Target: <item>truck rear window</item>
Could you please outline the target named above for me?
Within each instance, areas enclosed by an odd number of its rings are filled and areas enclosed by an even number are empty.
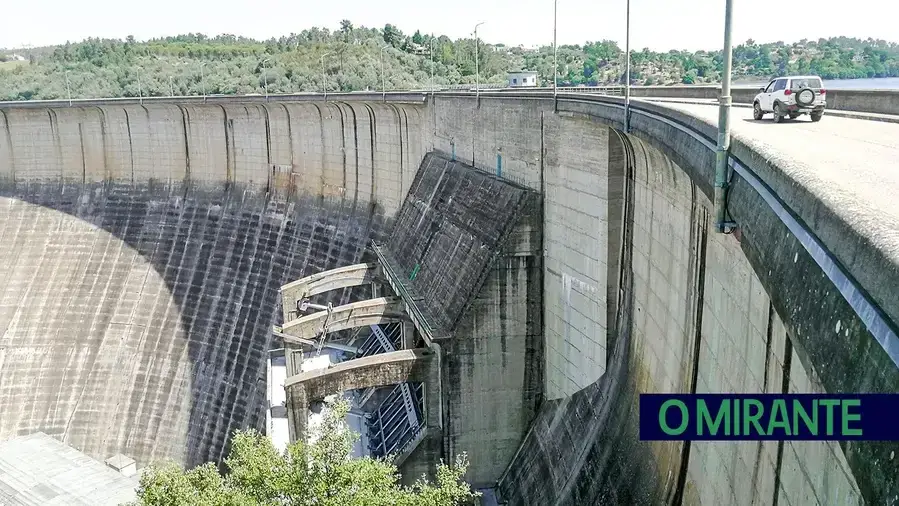
[[[792,89],[796,89],[809,88],[818,89],[822,87],[821,80],[817,78],[805,78],[801,79],[793,79],[791,85]]]

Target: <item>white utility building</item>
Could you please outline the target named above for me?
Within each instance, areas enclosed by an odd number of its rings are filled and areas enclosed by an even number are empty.
[[[512,72],[508,73],[508,83],[509,87],[537,87],[537,71],[520,71],[518,72]]]

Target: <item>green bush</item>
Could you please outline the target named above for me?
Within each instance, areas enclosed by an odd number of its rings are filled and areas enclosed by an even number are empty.
[[[468,467],[464,453],[451,465],[439,464],[435,483],[430,483],[423,477],[412,487],[400,486],[396,466],[385,460],[351,457],[352,448],[358,436],[351,431],[344,421],[349,408],[347,401],[341,400],[331,406],[309,444],[298,442],[290,445],[284,453],[278,453],[269,438],[253,430],[236,432],[231,442],[231,450],[225,461],[227,473],[222,476],[211,462],[187,471],[171,462],[154,465],[144,470],[141,476],[137,501],[131,506],[273,506],[288,505],[347,506],[451,506],[471,503],[478,495],[461,479]]]

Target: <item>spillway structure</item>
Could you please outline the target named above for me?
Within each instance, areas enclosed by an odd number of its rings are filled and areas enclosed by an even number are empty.
[[[732,146],[728,214],[739,226],[735,234],[717,234],[711,221],[715,126],[664,105],[634,100],[627,130],[618,98],[516,93],[403,93],[120,100],[0,104],[0,406],[0,441],[41,432],[101,461],[122,453],[142,466],[166,458],[186,466],[223,461],[234,429],[284,427],[287,441],[306,438],[327,397],[341,392],[351,399],[365,454],[393,458],[407,483],[465,452],[471,464],[465,477],[495,503],[512,505],[661,504],[882,504],[899,495],[896,443],[796,441],[642,442],[637,434],[639,393],[704,393],[896,392],[898,385],[899,266],[862,229],[835,219],[812,191],[784,176],[777,157],[736,137]],[[273,403],[271,370],[283,367],[283,401]]]
[[[302,439],[307,432],[310,405],[336,392],[362,391],[362,398],[353,404],[366,415],[366,433],[372,456],[392,456],[410,482],[425,474],[432,475],[443,454],[469,453],[475,486],[492,486],[511,459],[529,422],[536,414],[542,383],[540,292],[541,288],[539,194],[528,188],[431,152],[426,155],[384,244],[372,243],[376,263],[340,267],[289,283],[281,288],[285,323],[280,330],[287,347],[286,409],[292,440]],[[305,356],[315,356],[327,334],[360,327],[368,334],[361,351],[326,369],[301,370]],[[336,307],[316,303],[314,298],[328,291],[371,285],[373,297]],[[320,310],[305,315],[301,306],[315,304]],[[370,402],[377,387],[391,392]],[[471,412],[482,412],[488,416],[470,417]]]

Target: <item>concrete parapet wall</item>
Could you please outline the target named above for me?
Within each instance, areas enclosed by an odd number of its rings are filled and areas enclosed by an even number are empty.
[[[899,91],[895,90],[841,89],[827,89],[827,80],[824,84],[826,90],[827,108],[849,111],[894,115],[899,115]],[[648,97],[716,100],[720,92],[720,86],[637,86],[631,88],[631,97]],[[733,103],[751,104],[760,89],[756,87],[732,87],[731,92]]]
[[[829,89],[825,79],[824,86],[827,91],[827,109],[899,116],[899,91],[888,89]],[[679,85],[677,86],[631,86],[631,96],[637,98],[661,98],[691,100],[717,100],[720,93],[720,85]],[[563,97],[568,94],[624,96],[623,86],[588,88],[569,87],[560,89]],[[751,104],[760,90],[759,87],[736,86],[731,88],[732,102],[738,104]],[[508,94],[533,93],[537,94],[551,92],[552,88],[487,90],[484,92]]]

